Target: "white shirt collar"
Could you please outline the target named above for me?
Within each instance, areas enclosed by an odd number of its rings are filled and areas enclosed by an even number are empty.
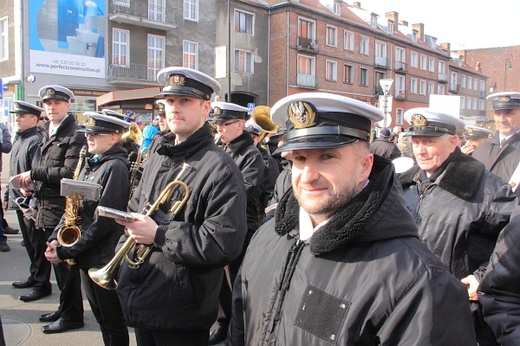
[[[301,206],[299,209],[299,224],[300,240],[306,240],[310,238],[317,231],[322,227],[327,224],[330,218],[326,219],[315,227],[314,227],[310,216]]]

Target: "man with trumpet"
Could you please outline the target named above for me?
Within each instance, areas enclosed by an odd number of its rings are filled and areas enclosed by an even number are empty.
[[[38,202],[37,208],[36,227],[45,234],[47,238],[51,235],[64,213],[66,201],[65,197],[60,195],[60,183],[63,178],[72,178],[74,168],[77,166],[81,149],[85,144],[84,134],[77,131],[81,128],[77,123],[73,114],[69,113],[71,103],[75,94],[68,88],[58,85],[46,85],[38,91],[44,105],[44,109],[49,119],[42,127],[44,137],[41,149],[41,164],[10,179],[22,188],[36,191],[36,195]],[[83,305],[79,272],[78,268],[63,263],[59,263],[54,266],[57,282],[61,291],[60,300],[60,306],[57,311],[40,316],[40,322],[53,322],[41,328],[45,334],[63,332],[71,329],[83,327]],[[35,287],[27,294],[20,296],[20,300],[27,302],[42,298],[51,294],[50,284],[45,288]],[[48,263],[44,256],[46,246],[43,242],[38,261],[44,261]],[[50,263],[47,270],[50,277]]]
[[[96,183],[102,186],[102,191],[98,201],[84,201],[79,211],[80,225],[75,225],[81,229],[81,236],[70,244],[58,244],[59,234],[66,222],[62,220],[54,232],[46,254],[47,259],[52,263],[59,263],[67,259],[73,259],[79,268],[83,287],[92,310],[100,327],[105,345],[129,345],[129,338],[127,329],[116,292],[104,289],[94,283],[88,275],[88,270],[93,267],[97,268],[106,265],[114,255],[114,251],[118,240],[124,232],[123,227],[115,223],[114,219],[96,215],[95,210],[98,205],[118,209],[125,209],[128,201],[130,189],[127,153],[122,143],[121,137],[126,131],[130,124],[118,118],[94,112],[84,112],[88,118],[85,135],[87,139],[88,150],[90,154],[77,180]]]
[[[133,217],[132,221],[116,221],[127,228],[127,235],[119,241],[127,243],[130,236],[137,244],[127,252],[129,262],[136,258],[135,253],[143,249],[151,250],[148,255],[139,256],[140,261],[129,266],[124,263],[119,267],[117,291],[127,325],[134,327],[138,345],[208,345],[209,331],[217,316],[219,291],[223,276],[223,268],[240,254],[246,233],[246,195],[241,173],[230,156],[215,146],[206,118],[210,110],[210,97],[220,90],[220,84],[209,76],[196,70],[180,67],[168,67],[158,73],[157,79],[164,87],[158,96],[165,101],[166,122],[172,133],[165,136],[162,145],[144,162],[142,178],[129,203],[128,209]],[[148,210],[150,204],[156,206],[160,196],[166,194],[166,199],[157,206]],[[173,180],[177,183],[169,192],[166,188]],[[175,201],[188,200],[174,208]]]

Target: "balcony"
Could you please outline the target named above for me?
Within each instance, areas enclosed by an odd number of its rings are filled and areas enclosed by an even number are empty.
[[[397,100],[404,100],[406,98],[406,94],[405,90],[395,90],[395,93],[394,98]]]
[[[448,80],[448,75],[445,73],[438,73],[437,80],[439,82],[447,82]]]
[[[317,41],[315,39],[306,37],[298,37],[297,44],[297,49],[300,50],[313,53],[317,53],[318,51]]]
[[[318,87],[317,79],[315,75],[302,74],[298,73],[300,74],[297,74],[297,86],[307,88],[317,89]]]
[[[108,70],[107,77],[111,83],[116,82],[130,82],[135,81],[156,83],[156,72],[152,69],[148,69],[147,65],[143,64],[138,64],[120,65],[110,64]]]
[[[404,62],[396,61],[394,67],[396,73],[405,73],[406,71],[406,63]]]
[[[458,84],[454,83],[450,83],[450,93],[457,94],[459,93],[459,90],[460,86]]]
[[[173,17],[173,11],[168,11],[162,6],[155,5],[132,1],[129,5],[119,5],[117,0],[113,0],[108,18],[114,22],[141,26],[154,29],[162,30],[166,31],[178,27],[174,24]]]
[[[382,68],[390,68],[390,58],[386,57],[375,57],[374,61],[374,65],[377,67]]]

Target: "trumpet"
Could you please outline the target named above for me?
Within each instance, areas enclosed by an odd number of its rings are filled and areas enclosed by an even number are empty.
[[[135,269],[145,262],[148,256],[153,249],[153,245],[137,244],[130,236],[111,260],[104,267],[99,269],[93,268],[89,269],[88,273],[90,277],[95,283],[101,287],[109,290],[113,290],[117,288],[117,283],[114,277],[122,260],[125,259],[130,267]],[[175,188],[179,186],[184,189],[184,195],[182,199],[174,202],[170,210],[174,217],[188,201],[190,194],[190,190],[187,184],[178,179],[189,166],[185,162],[176,178],[167,185],[162,191],[154,203],[145,209],[145,216],[151,216],[159,207],[159,206],[169,200]],[[128,256],[134,245],[138,246],[136,252],[135,261]]]
[[[65,218],[64,225],[57,231],[57,241],[64,247],[71,247],[78,241],[81,235],[81,231],[78,226],[79,222],[79,212],[83,204],[81,198],[73,196],[66,197]],[[73,175],[73,180],[77,180],[80,174],[83,162],[87,152],[87,147],[85,144],[81,150],[79,156],[79,160]],[[71,264],[74,260],[68,259],[68,263]]]

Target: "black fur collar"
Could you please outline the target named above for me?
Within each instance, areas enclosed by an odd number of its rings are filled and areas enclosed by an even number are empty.
[[[336,249],[341,248],[353,240],[362,232],[363,232],[368,221],[376,212],[381,204],[387,196],[392,185],[393,171],[393,167],[389,161],[388,163],[379,165],[374,164],[369,184],[356,196],[336,214],[332,217],[330,221],[312,236],[309,244],[311,253],[318,255],[330,252]],[[283,195],[278,205],[276,212],[275,230],[279,235],[283,235],[287,234],[297,227],[299,220],[299,206],[295,197],[291,189]]]
[[[443,173],[437,178],[436,182],[439,187],[464,200],[471,200],[477,192],[480,180],[485,170],[484,164],[470,156],[464,154],[457,148],[450,158],[450,162]],[[407,188],[412,185],[417,185],[420,168],[416,165],[407,171],[402,173],[399,177],[403,189]]]

